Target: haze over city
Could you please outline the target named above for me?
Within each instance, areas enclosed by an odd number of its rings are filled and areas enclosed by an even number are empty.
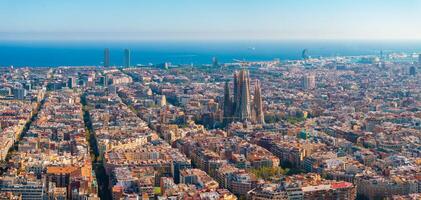
[[[272,39],[388,39],[421,39],[421,22],[415,19],[421,18],[421,2],[417,0],[398,1],[394,0],[343,0],[339,1],[321,0],[285,0],[281,1],[273,0],[268,0],[264,2],[253,0],[240,0],[226,1],[222,0],[206,1],[183,0],[173,1],[153,1],[141,0],[137,1],[125,0],[118,1],[106,0],[76,1],[27,0],[21,1],[5,0],[0,2],[0,40],[7,40],[147,40],[151,39],[162,40],[185,40]]]

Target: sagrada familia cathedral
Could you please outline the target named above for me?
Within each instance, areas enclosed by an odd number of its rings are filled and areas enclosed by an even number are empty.
[[[224,101],[224,122],[227,124],[234,121],[248,121],[259,124],[265,124],[264,120],[263,105],[261,93],[261,88],[259,80],[256,80],[255,84],[255,88],[253,100],[251,99],[250,88],[250,79],[248,70],[243,69],[240,71],[234,73],[234,80],[233,97],[231,96],[229,83],[228,80],[225,84]]]

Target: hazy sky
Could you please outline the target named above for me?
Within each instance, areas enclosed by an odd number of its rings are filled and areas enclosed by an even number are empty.
[[[0,0],[0,40],[31,39],[43,40],[48,39],[79,40],[106,39],[119,40],[172,39],[267,39],[421,39],[421,0]]]

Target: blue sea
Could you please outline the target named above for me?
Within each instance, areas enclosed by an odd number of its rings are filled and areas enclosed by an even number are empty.
[[[252,61],[261,61],[272,60],[276,58],[283,60],[289,60],[300,59],[303,49],[308,49],[308,55],[315,57],[342,56],[379,55],[382,50],[384,54],[401,52],[412,53],[421,53],[421,41],[349,41],[319,40],[315,41],[305,40],[293,40],[289,41],[132,41],[52,41],[0,41],[0,66],[14,66],[19,67],[30,66],[34,67],[75,66],[98,66],[102,64],[104,48],[110,48],[110,64],[119,66],[123,64],[123,50],[127,48],[131,49],[131,61],[132,65],[143,64],[141,65],[158,64],[165,62],[170,62],[174,64],[206,64],[211,63],[212,57],[216,57],[220,63],[233,62],[234,59]]]

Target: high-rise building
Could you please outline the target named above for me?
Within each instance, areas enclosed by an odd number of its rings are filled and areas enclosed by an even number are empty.
[[[124,52],[124,66],[126,67],[130,67],[131,65],[131,53],[130,49],[125,49]]]
[[[411,66],[409,69],[409,74],[412,76],[416,76],[417,70],[416,72],[416,67],[415,66]]]
[[[107,87],[108,85],[108,79],[107,75],[103,75],[105,76],[100,76],[98,77],[98,81],[99,85],[104,86],[102,87]]]
[[[212,66],[215,67],[219,67],[218,59],[215,57],[213,57],[212,60]]]
[[[15,99],[23,100],[26,96],[27,94],[27,90],[21,87],[17,87],[19,88],[15,88],[13,91],[13,95]]]
[[[421,54],[419,54],[418,57],[418,63],[421,67]]]
[[[309,59],[308,52],[307,48],[306,50],[305,48],[302,52],[302,59],[305,60]]]
[[[316,85],[315,80],[315,75],[311,74],[304,76],[303,79],[303,88],[306,90],[314,89]]]
[[[33,90],[32,89],[32,85],[30,81],[28,81],[24,83],[24,88],[29,91]]]
[[[234,73],[234,96],[232,99],[230,95],[229,83],[227,81],[225,85],[224,100],[224,122],[228,123],[231,121],[250,121],[258,123],[264,123],[264,118],[260,82],[256,81],[254,98],[253,101],[251,100],[250,89],[250,83],[249,72],[243,69],[241,71]]]
[[[69,77],[67,83],[67,87],[70,88],[75,88],[77,84],[76,81],[77,83],[76,77]]]
[[[110,65],[110,55],[109,48],[105,48],[104,51],[104,67],[109,67]]]

